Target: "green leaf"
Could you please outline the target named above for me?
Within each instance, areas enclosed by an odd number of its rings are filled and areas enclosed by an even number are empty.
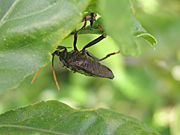
[[[120,47],[120,50],[122,54],[127,55],[131,55],[135,56],[139,55],[140,52],[138,47],[134,40],[133,33],[133,26],[132,13],[130,4],[128,0],[112,0],[114,1],[106,0],[101,0],[101,1],[100,5],[99,3],[100,13],[102,16],[105,27],[105,29],[109,35],[113,38]]]
[[[144,39],[155,49],[154,45],[158,42],[157,41],[151,34],[147,33],[145,29],[142,27],[140,23],[137,19],[133,18],[135,33],[134,31],[134,36],[143,38]]]
[[[75,27],[82,19],[82,14],[89,4],[91,0],[45,0],[41,1],[33,0],[1,0],[0,3],[0,66],[0,93],[7,91],[9,89],[15,88],[25,77],[46,64],[51,61],[52,57],[51,55],[57,46],[64,38],[68,36]]]
[[[86,11],[90,12],[99,13],[98,10],[98,5],[101,3],[99,1],[101,0],[91,0],[91,2],[88,7]]]
[[[134,36],[136,37],[140,37],[144,39],[155,49],[154,45],[157,43],[156,39],[150,34],[146,32],[146,31],[141,25],[139,21],[134,18],[133,17],[134,21],[133,19],[134,25]],[[105,32],[97,25],[99,24],[103,24],[102,17],[98,18],[94,23],[92,28],[90,25],[85,28],[86,29],[82,31],[78,34],[102,34]],[[70,33],[73,34],[75,33]],[[106,34],[107,36],[107,33]]]
[[[52,135],[57,134],[81,134],[110,135],[115,134],[120,135],[160,135],[158,133],[148,126],[134,118],[127,116],[123,114],[105,109],[91,109],[77,110],[73,109],[66,105],[57,101],[44,101],[22,108],[12,110],[0,115],[0,132],[2,135],[5,134],[52,134]]]
[[[146,40],[154,49],[155,51],[155,49],[154,45],[158,42],[157,41],[151,34],[142,32],[135,32],[136,37],[140,37]]]

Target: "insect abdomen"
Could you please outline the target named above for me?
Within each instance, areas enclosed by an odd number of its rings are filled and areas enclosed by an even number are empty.
[[[76,61],[72,63],[71,62],[71,66],[73,66],[77,71],[78,72],[82,74],[84,74],[88,76],[99,77],[107,78],[112,79],[114,78],[114,76],[112,72],[109,68],[105,66],[100,64],[97,60],[91,59],[90,60],[88,59],[86,60],[84,60]]]

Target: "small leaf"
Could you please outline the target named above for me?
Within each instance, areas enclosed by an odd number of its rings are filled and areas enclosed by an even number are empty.
[[[91,109],[77,110],[73,109],[66,105],[57,101],[44,101],[22,108],[12,110],[0,115],[0,134],[20,134],[18,133],[25,134],[82,134],[88,134],[103,135],[107,134],[110,135],[114,134],[121,135],[159,135],[159,133],[155,131],[151,128],[145,124],[132,117],[116,112],[105,109]]]
[[[151,34],[147,33],[145,29],[142,27],[140,23],[137,19],[133,18],[135,33],[134,31],[134,36],[143,38],[144,39],[155,49],[154,44],[158,43],[157,42],[157,41]]]
[[[82,18],[82,14],[89,4],[91,0],[45,0],[41,1],[35,0],[19,0],[15,1],[1,0],[0,3],[0,66],[0,93],[7,91],[9,89],[15,88],[25,77],[41,67],[44,66],[51,61],[52,57],[51,54],[62,40],[69,35]]]
[[[136,37],[140,37],[146,40],[154,49],[155,51],[155,47],[154,46],[157,42],[157,41],[151,34],[147,33],[139,32],[135,32]]]

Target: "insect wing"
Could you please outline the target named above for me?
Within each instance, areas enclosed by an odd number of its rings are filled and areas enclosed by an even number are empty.
[[[107,67],[99,63],[99,61],[95,59],[92,57],[91,57],[85,53],[86,54],[82,54],[79,56],[69,64],[74,67],[75,69],[76,67],[76,71],[82,74],[84,74],[88,76],[100,77],[104,78],[108,78],[113,79],[114,77],[114,76],[111,70]]]

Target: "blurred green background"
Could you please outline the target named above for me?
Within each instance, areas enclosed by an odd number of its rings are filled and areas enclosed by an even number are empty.
[[[35,74],[35,73],[29,76],[21,83],[19,87],[15,89],[0,95],[0,113],[13,109],[26,106],[41,100],[58,100],[67,104],[74,108],[108,108],[136,118],[146,123],[163,135],[180,135],[180,0],[132,0],[132,8],[135,16],[141,23],[144,28],[157,39],[158,43],[155,45],[156,51],[144,40],[140,38],[135,39],[143,53],[138,57],[126,57],[119,54],[110,57],[101,63],[111,68],[115,76],[114,80],[89,77],[76,73],[72,73],[61,67],[57,58],[56,57],[55,68],[56,75],[60,86],[60,91],[57,90],[52,74],[51,63],[42,69],[38,76],[33,84],[30,83]],[[119,51],[118,47],[110,37],[107,37],[106,39],[94,46],[88,49],[92,54],[99,58],[105,57],[108,53]],[[100,35],[79,35],[78,40],[78,48],[80,49],[89,42],[95,38],[96,38]],[[60,44],[68,47],[72,47],[73,37],[72,35]]]

